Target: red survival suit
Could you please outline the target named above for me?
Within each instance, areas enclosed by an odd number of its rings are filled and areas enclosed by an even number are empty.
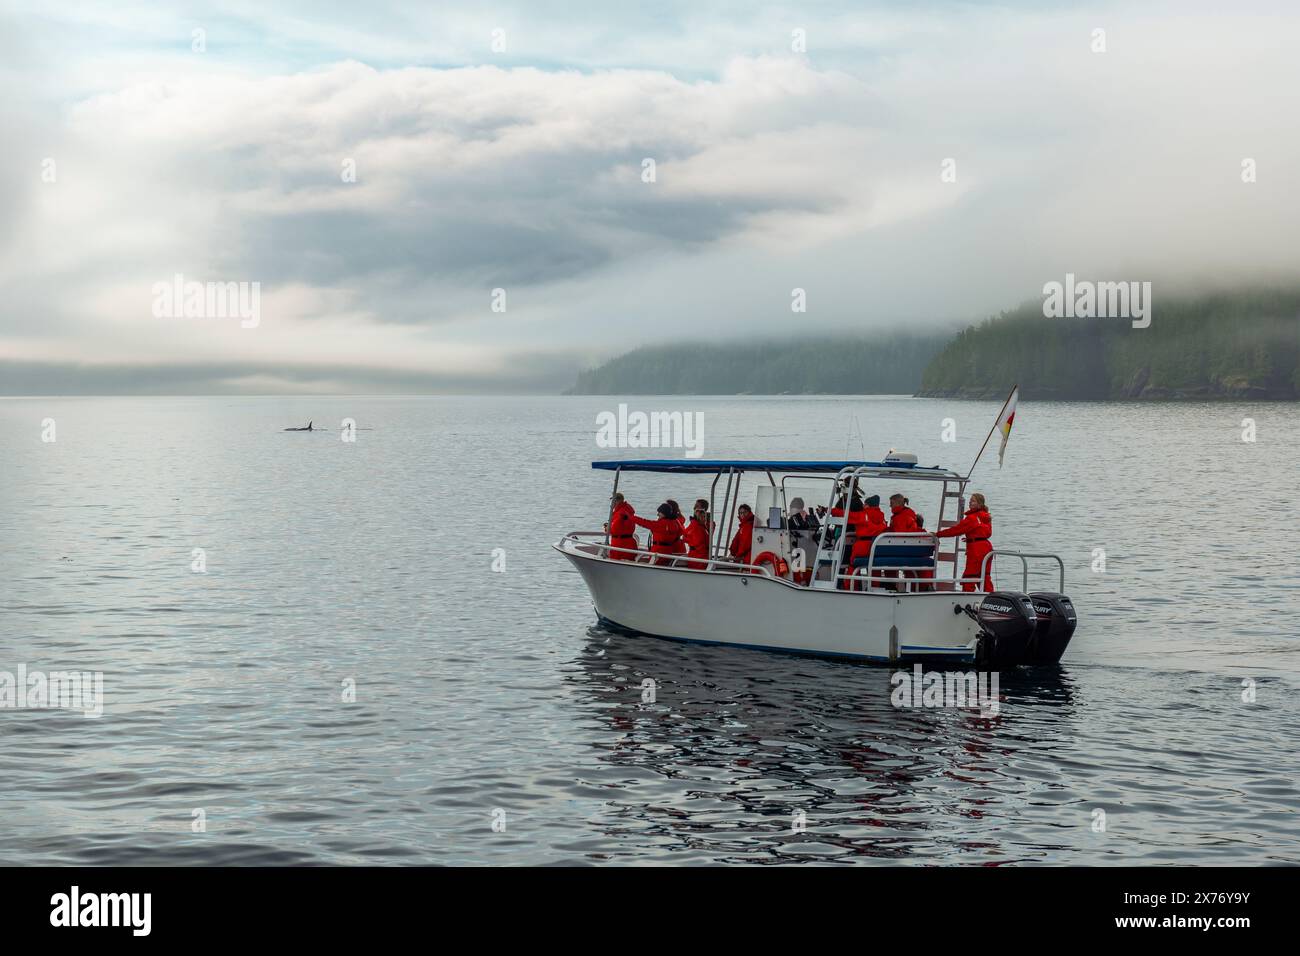
[[[683,539],[682,522],[676,518],[657,518],[651,521],[635,515],[633,519],[634,523],[651,531],[651,552],[660,555],[681,555],[686,553],[686,545]],[[660,558],[655,562],[661,564],[668,563],[666,559]]]
[[[750,563],[754,517],[752,512],[739,518],[739,527],[729,547],[729,551],[733,559],[737,562],[746,564]]]
[[[611,547],[636,550],[638,546],[635,534],[635,513],[633,507],[624,500],[614,507],[609,526]],[[617,560],[635,560],[637,555],[628,551],[611,551],[610,558]]]
[[[848,512],[848,522],[856,533],[850,556],[850,565],[861,559],[866,559],[869,555],[875,537],[888,529],[883,513],[877,506],[867,506],[861,509]],[[843,508],[832,508],[831,515],[838,517],[845,515]]]
[[[685,542],[688,548],[688,557],[705,561],[709,559],[710,532],[707,524],[693,518],[687,524],[684,535]]]
[[[887,530],[893,532],[919,532],[925,530],[919,526],[915,512],[909,507],[905,505],[900,507],[891,506],[891,516]],[[917,577],[933,577],[933,571],[904,571],[903,575],[910,578]],[[879,574],[888,577],[898,577],[898,571],[883,571]]]
[[[918,532],[922,530],[917,523],[915,512],[908,506],[895,507],[891,505],[891,518],[887,529],[892,532]]]
[[[991,517],[986,508],[967,510],[963,519],[949,528],[935,532],[939,538],[953,537],[964,534],[966,538],[966,564],[962,576],[970,578],[978,577],[985,556],[992,551],[990,540],[992,530]],[[994,589],[991,574],[992,561],[985,575],[984,590],[991,593]],[[976,591],[976,585],[972,582],[962,584],[963,591]]]

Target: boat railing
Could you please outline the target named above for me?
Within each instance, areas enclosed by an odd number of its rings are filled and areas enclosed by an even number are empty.
[[[971,583],[980,591],[989,574],[989,567],[994,557],[1001,556],[1019,559],[1022,565],[1022,591],[1028,592],[1029,559],[1041,559],[1053,561],[1059,566],[1058,591],[1064,592],[1065,569],[1063,560],[1056,554],[998,550],[992,551],[983,558],[978,576],[956,576],[939,578],[936,571],[939,563],[936,536],[931,532],[887,532],[879,535],[873,543],[867,564],[861,568],[851,568],[836,579],[852,591],[864,583],[868,589],[876,587],[888,590],[913,592],[917,591],[952,590]],[[876,558],[876,546],[881,539],[887,539],[886,547],[899,539],[918,539],[917,544],[935,544],[935,560],[932,568],[918,568],[906,566],[893,567],[885,565],[884,573],[872,573],[880,571]],[[918,571],[933,570],[931,577],[921,577]]]
[[[838,580],[844,584],[846,589],[857,589],[858,585],[865,584],[880,590],[901,590],[909,592],[923,591],[954,591],[969,583],[977,590],[983,590],[984,575],[935,578],[896,577],[892,574],[878,574],[867,576],[862,569],[840,574]],[[1061,561],[1057,555],[1024,554],[1024,558],[1048,558]],[[1063,561],[1057,590],[1064,591]],[[1027,574],[1022,574],[1022,590],[1027,591]],[[1001,552],[1004,556],[1021,557],[1018,553]]]
[[[857,590],[859,585],[866,584],[868,590],[875,588],[901,591],[936,590],[936,584],[944,584],[946,589],[951,580],[954,587],[960,585],[960,581],[951,579],[936,580],[938,562],[938,539],[933,532],[895,532],[885,531],[876,536],[869,551],[866,564],[861,567],[850,566],[835,578],[850,590]],[[878,557],[877,548],[905,547],[910,544],[928,548],[930,556],[929,567],[919,566],[913,563],[891,564],[887,557]],[[921,571],[931,571],[930,578],[919,577]]]
[[[594,548],[599,555],[609,558],[615,553],[636,555],[632,563],[650,564],[681,569],[756,574],[777,578],[770,566],[749,564],[715,557],[706,561],[681,555],[664,555],[638,548],[623,548],[610,545],[602,540],[583,540],[605,538],[605,532],[572,531],[563,536],[562,541],[569,540],[588,548]]]
[[[894,574],[879,573],[869,576],[865,574],[863,568],[841,574],[838,579],[848,589],[858,590],[856,586],[866,584],[880,590],[913,592],[922,591],[941,591],[950,592],[960,589],[963,584],[968,583],[978,585],[980,579],[975,577],[937,578],[899,577]],[[916,569],[904,569],[912,572]]]
[[[1020,559],[1022,566],[1022,592],[1028,592],[1029,559],[1044,559],[1055,561],[1059,570],[1059,577],[1058,592],[1064,593],[1065,566],[1063,561],[1058,555],[1045,553],[1034,553],[1015,551],[994,550],[985,556],[982,562],[980,580],[983,580],[989,565],[995,556],[1000,556]]]
[[[996,557],[1017,558],[1022,563],[1022,591],[1028,592],[1029,559],[1053,560],[1059,568],[1058,591],[1064,593],[1065,562],[1056,554],[995,550],[983,558],[979,575],[971,577],[956,576],[940,578],[900,577],[899,572],[919,570],[914,568],[885,568],[886,573],[870,573],[879,570],[871,564],[859,569],[850,569],[836,578],[847,590],[856,591],[858,585],[867,584],[867,590],[905,592],[928,591],[951,591],[969,583],[979,591],[989,571],[989,563]],[[641,549],[615,547],[603,541],[606,533],[594,531],[572,531],[563,536],[562,542],[567,540],[595,550],[598,555],[610,558],[615,552],[634,555],[634,564],[658,564],[662,558],[670,558],[660,566],[689,570],[763,575],[778,580],[787,580],[776,575],[770,565],[754,565],[715,557],[707,561],[679,556],[665,556]],[[934,538],[933,533],[889,533],[894,537]]]

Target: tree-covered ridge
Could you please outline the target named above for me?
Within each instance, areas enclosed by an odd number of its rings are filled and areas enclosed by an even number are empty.
[[[1130,319],[1047,318],[1038,299],[954,335],[814,338],[778,341],[642,347],[580,374],[569,394],[904,394],[999,399],[1018,381],[1026,398],[1048,399],[1268,398],[1293,400],[1300,396],[1300,290],[1253,290],[1164,298],[1157,289],[1149,328],[1133,328]]]
[[[950,337],[948,333],[927,336],[849,337],[641,347],[582,373],[568,394],[913,394],[921,384],[922,371]]]
[[[1040,300],[1031,302],[958,333],[926,368],[918,395],[1000,399],[1010,383],[1019,382],[1025,397],[1044,399],[1140,399],[1249,398],[1294,399],[1300,396],[1300,290],[1257,290],[1163,299],[1157,292],[1149,328],[1133,328],[1129,319],[1045,318]]]

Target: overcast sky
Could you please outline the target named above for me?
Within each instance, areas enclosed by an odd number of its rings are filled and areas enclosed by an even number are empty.
[[[1295,278],[1300,217],[1299,16],[1296,4],[859,4],[603,3],[195,3],[179,13],[171,4],[2,2],[0,18],[0,290],[0,392],[560,391],[580,367],[641,344],[845,330],[917,329],[973,321],[1033,297],[1068,271],[1098,280],[1154,280],[1157,290]],[[185,280],[260,282],[260,322],[154,316],[155,283]],[[790,312],[793,288],[806,289],[807,313]],[[1242,160],[1256,161],[1257,182],[1242,183]],[[644,158],[656,160],[656,182],[642,181]],[[494,288],[505,289],[505,312],[492,311]],[[940,176],[951,157],[957,181]]]

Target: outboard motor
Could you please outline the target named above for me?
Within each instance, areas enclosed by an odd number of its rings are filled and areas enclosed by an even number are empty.
[[[1036,632],[1037,620],[1034,603],[1026,593],[1011,591],[995,591],[986,596],[976,610],[975,616],[983,631],[980,657],[983,662],[1000,669],[1012,667],[1026,662],[1030,643]]]
[[[1068,596],[1054,592],[1034,592],[1030,594],[1037,620],[1035,631],[1029,643],[1026,663],[1033,665],[1054,664],[1060,660],[1077,626],[1077,614]]]

